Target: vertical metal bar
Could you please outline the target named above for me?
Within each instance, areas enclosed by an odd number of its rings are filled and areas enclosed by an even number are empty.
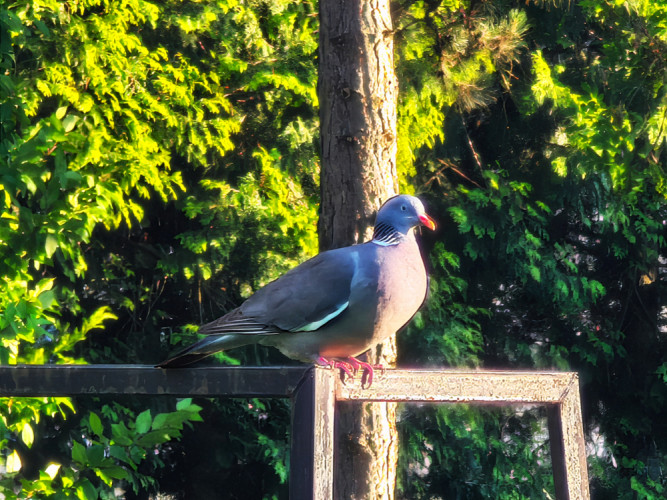
[[[560,406],[561,414],[562,431],[564,438],[564,450],[568,488],[571,500],[586,499],[590,498],[586,451],[578,379],[575,373],[571,389],[566,394]]]
[[[559,500],[586,500],[590,498],[585,445],[579,393],[578,378],[573,374],[572,382],[559,404],[548,405],[548,422],[551,450],[551,455],[556,497]]]
[[[295,390],[292,396],[291,430],[289,495],[290,500],[313,500],[314,457],[314,432],[315,384],[314,373],[314,367],[306,373],[301,383]]]
[[[315,472],[314,485],[315,499],[331,500],[333,497],[334,465],[334,429],[336,404],[335,389],[337,370],[315,368],[315,386],[316,390],[315,407],[315,441],[314,452]]]
[[[307,372],[302,382],[295,391],[292,397],[290,475],[289,500],[328,500],[332,498],[333,486],[333,439],[335,400],[335,370],[313,368]]]

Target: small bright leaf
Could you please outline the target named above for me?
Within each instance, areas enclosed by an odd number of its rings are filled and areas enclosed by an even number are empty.
[[[55,236],[49,234],[46,238],[45,247],[46,253],[49,258],[53,255],[55,251],[58,247],[58,242]]]
[[[6,472],[11,473],[17,472],[21,469],[22,465],[20,458],[16,450],[13,450],[11,454],[7,457],[6,466]]]
[[[61,466],[60,464],[54,463],[49,463],[45,470],[46,474],[53,480],[58,473],[58,472]]]
[[[23,427],[21,434],[21,439],[29,449],[31,447],[34,441],[34,432],[32,428],[29,423],[26,423]]]

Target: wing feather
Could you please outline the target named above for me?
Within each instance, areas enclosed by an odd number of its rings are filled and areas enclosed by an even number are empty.
[[[247,335],[273,335],[286,332],[313,331],[340,315],[347,307],[350,297],[350,290],[358,259],[353,256],[354,249],[349,247],[322,253],[298,266],[256,292],[239,307],[226,315],[201,327],[199,333],[210,335],[240,334]]]

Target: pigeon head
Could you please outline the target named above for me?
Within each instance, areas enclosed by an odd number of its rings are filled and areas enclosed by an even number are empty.
[[[408,195],[398,195],[385,202],[378,212],[376,220],[373,240],[377,243],[392,244],[398,243],[402,236],[407,234],[414,227],[421,225],[425,226],[432,230],[436,228],[435,222],[431,217],[426,214],[423,203],[418,198]]]

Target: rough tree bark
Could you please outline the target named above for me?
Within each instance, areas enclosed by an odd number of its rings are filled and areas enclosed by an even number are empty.
[[[319,227],[320,249],[333,248],[361,242],[368,236],[375,212],[386,198],[396,193],[396,107],[397,85],[393,63],[393,34],[388,0],[321,0],[320,5],[320,60],[318,89],[320,105],[321,147],[321,186],[322,204]]]
[[[362,242],[370,237],[374,216],[380,204],[397,192],[396,159],[396,107],[397,85],[393,63],[393,33],[388,0],[320,0],[320,63],[318,89],[320,105],[321,147],[321,202],[319,228],[320,249],[324,250]],[[334,495],[335,499],[394,499],[398,447],[395,420],[395,403],[344,403],[337,408]],[[393,366],[396,358],[395,337],[367,354],[369,362]]]

